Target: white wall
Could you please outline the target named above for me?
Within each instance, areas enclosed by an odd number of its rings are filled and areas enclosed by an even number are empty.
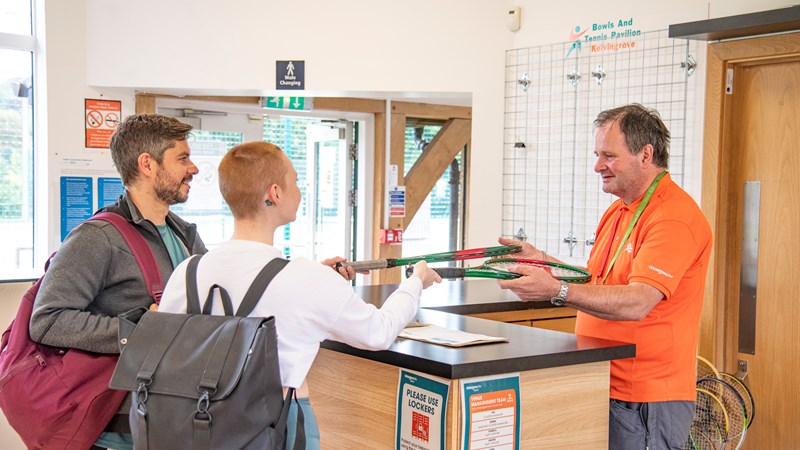
[[[710,11],[730,15],[788,6],[785,1],[767,0],[751,1],[737,0],[650,2],[623,0],[611,0],[601,3],[591,0],[576,0],[561,8],[551,4],[545,13],[537,0],[491,2],[480,0],[410,0],[402,2],[378,2],[367,0],[272,2],[247,0],[143,1],[135,2],[87,0],[87,83],[94,86],[119,87],[167,92],[266,95],[274,93],[275,60],[292,59],[305,60],[307,95],[353,95],[383,98],[399,92],[411,97],[472,96],[473,117],[472,166],[481,168],[480,177],[471,177],[467,246],[492,245],[500,231],[502,164],[504,50],[566,41],[573,27],[631,16],[643,31],[668,28],[668,24],[707,19]],[[522,7],[522,29],[514,34],[506,29],[506,4]]]
[[[274,61],[285,59],[306,60],[307,95],[405,96],[410,98],[471,96],[473,109],[472,166],[467,244],[473,246],[493,244],[500,231],[505,50],[566,41],[573,27],[629,16],[646,31],[666,28],[670,24],[787,7],[792,3],[780,0],[647,1],[617,0],[581,0],[544,6],[537,0],[502,1],[466,0],[407,0],[400,2],[365,0],[311,0],[287,2],[256,0],[136,0],[39,0],[45,3],[47,38],[42,44],[47,68],[45,116],[39,119],[41,149],[48,153],[48,192],[58,193],[58,161],[65,156],[82,156],[104,170],[111,166],[106,152],[84,149],[83,106],[84,98],[107,98],[123,101],[123,116],[133,112],[133,89],[190,93],[267,95],[273,91],[275,75]],[[10,321],[24,285],[0,285],[0,325]],[[58,240],[58,196],[53,194],[48,201],[50,252]],[[505,28],[506,5],[522,6],[522,29],[514,34]],[[2,448],[23,448],[14,433],[0,426]]]
[[[502,3],[471,0],[380,2],[366,0],[277,2],[234,0],[223,3],[211,0],[188,2],[115,2],[88,0],[88,81],[89,85],[240,94],[270,94],[275,85],[275,60],[288,59],[305,60],[308,95],[369,95],[381,98],[402,92],[411,98],[473,95],[473,163],[493,174],[491,181],[472,188],[473,203],[480,205],[481,214],[470,219],[469,245],[494,243],[500,229],[500,190],[486,187],[498,185],[502,151],[504,50],[510,46],[514,34],[505,29],[505,9]]]

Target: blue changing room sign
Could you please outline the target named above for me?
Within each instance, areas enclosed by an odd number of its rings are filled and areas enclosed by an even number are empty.
[[[305,89],[304,76],[305,74],[304,61],[276,61],[276,90],[301,90]]]

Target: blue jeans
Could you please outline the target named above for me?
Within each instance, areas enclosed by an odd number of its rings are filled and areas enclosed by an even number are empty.
[[[306,450],[320,450],[320,434],[315,414],[308,398],[302,398],[297,400],[302,408],[304,417],[304,424],[306,439]],[[117,450],[133,450],[133,442],[131,434],[117,433],[103,433],[95,444],[97,447],[110,448]],[[297,404],[293,401],[290,406],[287,427],[287,441],[286,450],[292,450],[295,441],[297,420]]]
[[[103,432],[94,445],[101,448],[120,450],[133,450],[133,440],[131,434],[127,433]]]
[[[695,408],[695,403],[687,401],[652,402],[648,403],[628,402],[611,399],[610,404],[609,429],[609,449],[620,450],[666,450],[670,449],[681,450],[686,446]]]
[[[304,417],[304,424],[306,440],[306,450],[320,450],[320,434],[315,414],[308,398],[296,399],[302,409]],[[289,411],[287,427],[287,435],[286,450],[293,450],[296,433],[297,417],[297,403],[292,401]]]

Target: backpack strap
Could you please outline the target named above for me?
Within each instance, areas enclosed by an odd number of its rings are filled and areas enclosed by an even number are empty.
[[[156,304],[160,304],[164,284],[160,272],[159,268],[151,249],[144,239],[140,232],[123,217],[118,214],[110,212],[102,212],[93,216],[90,220],[101,220],[112,224],[119,232],[132,252],[142,272],[147,289],[150,296]]]
[[[203,255],[201,254],[190,256],[186,269],[185,282],[187,306],[186,310],[188,314],[201,314],[199,295],[197,289],[197,267]]]
[[[233,310],[231,297],[225,289],[217,284],[212,285],[209,290],[201,312],[197,284],[197,272],[200,259],[204,255],[193,255],[189,260],[187,265],[185,282],[186,286],[187,314],[211,314],[215,289],[219,289],[225,316],[233,316]]]
[[[292,402],[294,400],[297,410],[295,439],[293,447],[294,450],[305,450],[306,446],[306,441],[304,419],[304,414],[302,408],[297,399],[295,388],[289,388],[285,397],[281,414],[275,428],[279,433],[286,435],[286,430],[289,414],[289,409]],[[288,441],[287,444],[287,450],[288,448]]]
[[[245,295],[239,307],[236,312],[236,316],[242,317],[246,317],[252,312],[262,296],[267,287],[272,280],[290,261],[280,258],[275,258],[266,264],[255,278]]]
[[[218,284],[213,284],[209,289],[207,297],[203,306],[202,314],[208,315],[212,313],[214,291],[218,289],[223,307],[224,315],[229,316],[234,316],[231,297],[227,290]]]

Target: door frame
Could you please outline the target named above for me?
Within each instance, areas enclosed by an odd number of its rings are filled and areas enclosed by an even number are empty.
[[[739,261],[738,242],[730,231],[733,227],[726,220],[736,209],[741,199],[731,163],[737,156],[731,147],[730,119],[733,112],[726,95],[727,68],[735,69],[749,64],[783,60],[800,57],[800,32],[790,33],[708,44],[702,179],[701,208],[710,223],[715,239],[706,283],[703,308],[701,318],[698,354],[706,356],[720,369],[734,374],[737,370],[738,350],[738,299]]]
[[[417,182],[406,180],[402,175],[398,177],[398,185],[408,186],[406,202],[406,218],[392,218],[385,224],[388,169],[390,164],[397,166],[400,174],[404,173],[403,167],[406,118],[443,120],[448,122],[447,130],[435,139],[442,145],[432,145],[438,148],[431,155],[466,146],[465,156],[470,160],[472,107],[362,98],[332,97],[313,97],[313,111],[299,115],[315,115],[320,111],[336,112],[338,118],[347,118],[349,114],[355,114],[365,121],[367,129],[364,134],[365,158],[359,167],[370,167],[373,173],[366,172],[361,182],[369,193],[365,203],[372,209],[363,215],[365,237],[360,239],[365,259],[400,258],[402,247],[396,244],[380,244],[380,229],[404,229],[413,218],[413,213],[427,196],[432,185],[421,189],[416,186]],[[135,113],[155,113],[158,99],[179,99],[214,103],[221,102],[262,112],[260,97],[250,96],[177,95],[173,94],[137,92],[135,96]],[[403,277],[400,270],[375,271],[362,279],[371,284],[401,283]],[[418,178],[424,182],[429,178],[422,173],[439,172],[434,178],[438,179],[447,167],[438,165],[440,159],[432,157],[430,162],[419,162]],[[464,236],[468,231],[470,170],[466,167],[465,194],[462,200],[464,209]]]
[[[336,141],[341,159],[339,168],[343,169],[340,174],[341,179],[337,188],[342,188],[339,198],[339,205],[343,210],[342,215],[345,221],[345,231],[342,251],[334,254],[343,256],[350,260],[355,260],[352,231],[358,227],[358,219],[354,214],[354,209],[350,202],[350,194],[353,187],[354,175],[357,179],[358,174],[353,172],[353,161],[350,157],[350,146],[354,143],[353,128],[353,122],[347,119],[327,120],[323,119],[318,123],[309,125],[306,130],[307,136],[307,169],[312,168],[309,172],[313,173],[314,182],[308,184],[315,187],[307,191],[305,200],[307,205],[309,227],[308,234],[311,238],[311,251],[312,259],[317,260],[332,256],[328,254],[317,254],[317,244],[319,240],[317,227],[319,219],[318,213],[319,201],[320,143],[328,141]],[[325,133],[329,133],[332,137],[322,138]]]

